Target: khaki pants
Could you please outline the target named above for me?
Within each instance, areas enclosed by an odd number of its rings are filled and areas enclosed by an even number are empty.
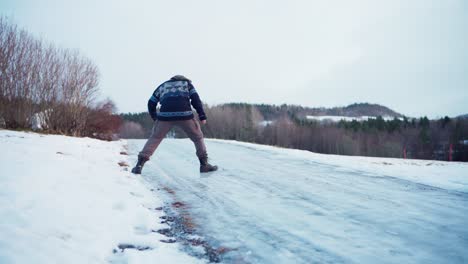
[[[194,143],[196,150],[196,154],[199,159],[207,158],[207,153],[203,135],[199,124],[194,118],[189,120],[169,121],[164,121],[156,120],[153,126],[152,133],[150,137],[146,143],[143,149],[139,154],[139,156],[147,160],[150,158],[159,145],[166,135],[174,125],[180,127]]]

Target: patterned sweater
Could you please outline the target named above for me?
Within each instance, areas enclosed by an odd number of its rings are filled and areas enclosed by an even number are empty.
[[[159,85],[150,98],[148,102],[148,110],[153,120],[157,119],[163,121],[186,120],[194,118],[191,105],[194,107],[198,114],[200,120],[206,120],[206,116],[203,107],[202,103],[197,92],[189,79],[182,76],[174,76],[169,80]],[[156,107],[159,102],[161,104],[160,111],[156,112]]]

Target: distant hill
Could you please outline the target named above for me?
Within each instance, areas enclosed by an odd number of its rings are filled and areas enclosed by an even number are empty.
[[[275,119],[283,114],[291,114],[299,118],[305,118],[308,116],[337,116],[352,117],[371,116],[378,117],[376,116],[393,117],[403,117],[403,115],[387,107],[378,104],[362,103],[357,103],[342,107],[325,108],[323,107],[317,108],[306,107],[295,105],[282,105],[278,106],[276,105],[258,104],[252,105],[257,107],[266,120],[270,120]],[[247,104],[239,104],[234,103],[230,104],[224,104],[231,106],[244,106]]]
[[[326,109],[326,113],[320,115],[343,116],[355,117],[364,116],[380,116],[399,117],[403,117],[403,115],[394,111],[388,107],[377,104],[361,103],[357,103],[342,107],[337,107]]]
[[[463,114],[465,115],[461,115],[457,116],[457,118],[468,119],[468,114]]]

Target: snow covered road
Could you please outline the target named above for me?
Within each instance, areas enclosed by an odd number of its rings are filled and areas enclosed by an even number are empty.
[[[206,140],[211,160],[221,168],[219,172],[208,175],[200,175],[193,145],[188,139],[166,139],[144,169],[142,177],[155,186],[163,186],[174,191],[178,199],[185,204],[194,220],[197,232],[202,235],[215,247],[226,247],[227,251],[222,262],[235,263],[468,263],[468,165],[460,163],[336,156],[219,140]],[[134,158],[144,143],[144,140],[129,140],[130,150]],[[175,196],[168,194],[164,198],[168,203],[173,202]]]

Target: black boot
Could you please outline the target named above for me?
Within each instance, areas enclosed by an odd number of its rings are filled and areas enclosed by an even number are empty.
[[[200,158],[200,172],[203,173],[215,171],[219,168],[216,166],[214,166],[208,163],[208,158],[206,157],[204,158]]]
[[[148,159],[143,157],[138,156],[138,161],[136,165],[132,170],[131,172],[135,174],[141,174],[142,169],[145,163]]]

